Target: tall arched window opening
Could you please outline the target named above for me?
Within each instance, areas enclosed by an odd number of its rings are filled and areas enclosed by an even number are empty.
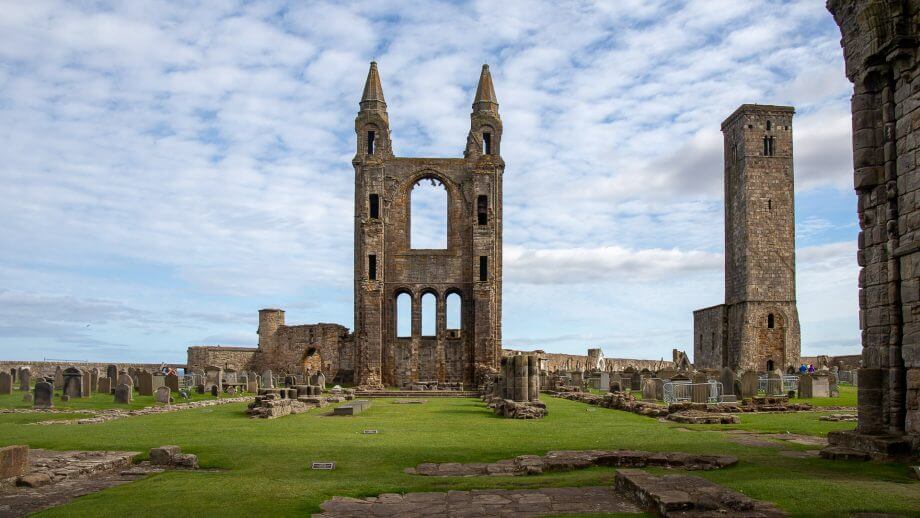
[[[446,188],[441,182],[433,178],[425,178],[416,183],[411,192],[410,237],[411,249],[447,249],[447,226],[448,200]]]
[[[422,327],[421,332],[422,336],[436,336],[437,332],[436,327],[437,305],[437,299],[435,295],[431,293],[425,293],[421,299],[421,323]]]
[[[774,329],[775,325],[775,318],[773,314],[771,313],[772,314],[768,314],[767,321],[767,325],[768,329]]]
[[[411,337],[412,333],[412,298],[410,294],[406,293],[400,293],[396,299],[396,329],[397,337]]]
[[[447,329],[453,330],[462,329],[462,304],[460,295],[456,293],[450,293],[446,299],[446,325]]]

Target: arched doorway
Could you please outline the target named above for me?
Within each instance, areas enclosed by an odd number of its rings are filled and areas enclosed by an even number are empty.
[[[302,358],[302,373],[306,375],[317,372],[322,370],[323,365],[321,356],[316,347],[309,347]]]

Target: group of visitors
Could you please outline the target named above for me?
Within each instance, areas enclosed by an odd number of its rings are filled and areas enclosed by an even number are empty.
[[[802,374],[813,374],[815,371],[813,364],[809,363],[808,364],[802,363],[799,368],[799,373]]]

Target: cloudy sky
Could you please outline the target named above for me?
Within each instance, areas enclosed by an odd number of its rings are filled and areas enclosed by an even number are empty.
[[[692,349],[692,310],[723,301],[722,138],[718,126],[740,103],[794,104],[798,293],[804,354],[858,352],[855,196],[852,191],[848,81],[844,77],[838,31],[821,0],[624,0],[597,3],[476,2],[468,3],[394,2],[57,2],[4,0],[0,25],[0,358],[34,359],[183,361],[188,344],[254,345],[258,307],[283,307],[289,323],[336,322],[352,326],[353,120],[370,59],[378,60],[397,154],[407,156],[461,156],[468,130],[470,105],[482,63],[490,63],[504,124],[505,216],[504,345],[575,353],[599,345],[609,357],[669,358],[672,347]]]

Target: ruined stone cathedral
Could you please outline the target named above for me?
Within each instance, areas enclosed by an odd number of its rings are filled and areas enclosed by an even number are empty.
[[[278,374],[323,371],[330,380],[366,387],[405,386],[418,382],[476,384],[484,373],[497,371],[501,355],[502,261],[502,178],[505,166],[500,154],[502,126],[489,66],[483,65],[472,106],[471,124],[462,158],[420,158],[398,157],[393,155],[388,112],[376,63],[371,63],[356,119],[354,238],[354,333],[339,324],[286,325],[282,309],[259,310],[258,348],[212,346],[189,347],[187,367],[195,371],[211,365],[235,369],[273,369]],[[414,187],[424,181],[443,186],[447,196],[447,241],[444,249],[416,249],[411,241],[411,200]],[[400,334],[397,307],[400,299],[410,305],[411,332]],[[435,329],[423,331],[423,299],[434,297]],[[449,328],[447,314],[450,301],[459,305],[459,321]]]

